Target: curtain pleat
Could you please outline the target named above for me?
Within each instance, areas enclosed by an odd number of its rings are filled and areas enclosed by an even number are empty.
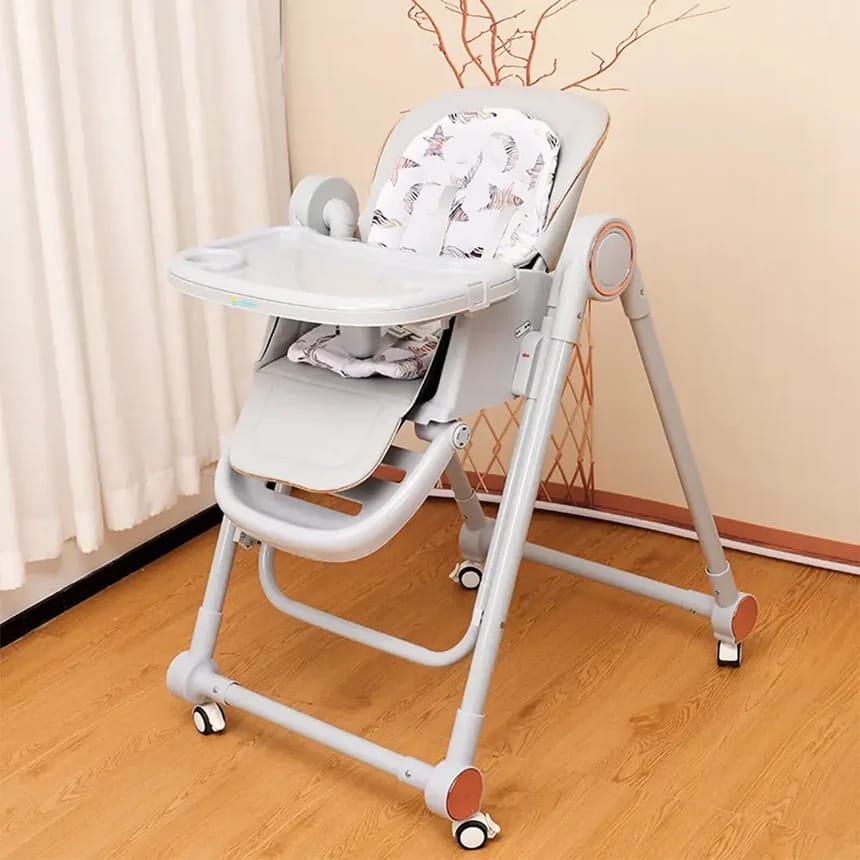
[[[106,530],[127,529],[200,489],[201,468],[215,460],[236,419],[264,321],[253,315],[233,312],[179,295],[166,281],[166,262],[179,248],[283,221],[289,190],[279,58],[266,53],[262,9],[278,0],[3,0],[0,6],[0,234],[5,270],[0,340],[0,589],[22,584],[26,562],[58,556],[64,541],[73,537],[83,552],[98,548]]]

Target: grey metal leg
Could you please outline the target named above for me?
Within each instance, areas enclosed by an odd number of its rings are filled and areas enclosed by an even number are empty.
[[[460,548],[465,560],[485,562],[492,533],[493,523],[484,513],[476,492],[470,483],[458,455],[455,453],[446,469],[445,473],[451,485],[455,500],[463,519],[459,540]]]
[[[473,761],[482,723],[486,699],[512,596],[537,493],[544,460],[573,346],[578,334],[586,299],[583,293],[577,318],[570,322],[563,337],[547,335],[537,370],[534,390],[524,405],[522,426],[518,434],[504,494],[500,506],[486,565],[490,580],[490,591],[482,625],[477,640],[461,705],[457,713],[445,761],[456,766],[470,765]]]
[[[712,596],[696,591],[682,588],[565,553],[540,545],[526,543],[524,550],[524,558],[575,575],[589,579],[661,602],[674,605],[699,615],[712,617],[715,601]]]
[[[476,493],[469,481],[459,457],[455,453],[446,469],[446,476],[450,482],[455,500],[462,515],[467,522],[474,522],[476,528],[482,528],[487,522]]]
[[[223,606],[236,551],[236,528],[228,518],[223,516],[203,600],[198,612],[191,643],[188,649],[176,656],[169,666],[167,674],[167,686],[173,694],[190,702],[201,701],[205,699],[195,685],[195,676],[202,670],[217,671],[213,659],[214,651],[221,623]]]
[[[706,570],[717,604],[722,607],[731,607],[737,602],[739,594],[721,543],[686,431],[680,409],[659,343],[641,277],[637,271],[629,288],[622,296],[622,303],[632,329],[655,401],[698,538],[706,563]]]
[[[236,551],[235,534],[235,526],[224,516],[221,523],[203,601],[198,613],[190,647],[190,651],[197,657],[208,660],[212,658],[221,622],[223,605]]]
[[[433,769],[431,765],[418,759],[401,754],[263,696],[243,687],[229,678],[204,669],[199,675],[197,682],[199,688],[205,690],[211,699],[243,710],[265,719],[392,775],[401,781],[423,790],[431,778]]]

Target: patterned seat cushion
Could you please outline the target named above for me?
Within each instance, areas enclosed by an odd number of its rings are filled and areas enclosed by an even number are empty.
[[[371,244],[426,253],[471,257],[494,255],[516,266],[534,259],[536,242],[544,227],[559,151],[559,139],[546,123],[514,108],[498,108],[448,114],[411,140],[375,203],[367,240]]]

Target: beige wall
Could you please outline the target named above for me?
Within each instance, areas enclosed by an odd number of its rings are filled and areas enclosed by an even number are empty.
[[[660,331],[715,510],[724,516],[843,541],[860,541],[860,269],[857,233],[860,223],[860,115],[858,104],[860,16],[855,0],[735,0],[727,12],[665,28],[632,47],[600,84],[629,87],[629,92],[595,94],[613,113],[611,133],[593,173],[582,208],[624,214],[635,225]],[[326,0],[285,0],[288,123],[293,180],[314,171],[346,175],[365,193],[381,141],[401,110],[451,87],[454,81],[428,36],[406,19],[406,0],[351,4]],[[596,378],[595,448],[598,488],[675,503],[681,501],[649,396],[617,305],[595,308]],[[547,58],[558,55],[560,71],[551,82],[561,84],[591,67],[589,50],[608,51],[641,13],[644,2],[583,0],[546,24],[542,49]],[[686,8],[661,0],[667,18]],[[541,3],[521,2],[533,14]]]

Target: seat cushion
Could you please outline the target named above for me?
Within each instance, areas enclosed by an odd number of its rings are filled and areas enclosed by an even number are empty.
[[[536,243],[544,227],[559,153],[559,139],[546,123],[514,108],[497,108],[447,114],[417,135],[407,146],[375,201],[367,241],[375,245],[413,250],[417,252],[465,257],[497,256],[514,265],[525,265],[536,255]]]

